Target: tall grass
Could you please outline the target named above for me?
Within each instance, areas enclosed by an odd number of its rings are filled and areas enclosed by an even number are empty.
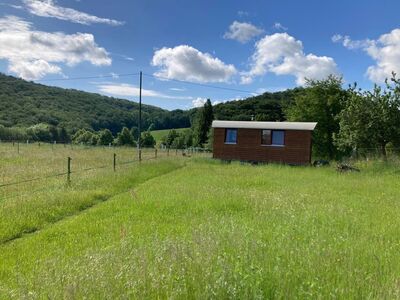
[[[0,244],[22,236],[24,234],[36,231],[65,217],[86,209],[151,178],[164,174],[183,166],[184,160],[175,157],[171,160],[164,160],[162,152],[158,156],[159,161],[148,161],[147,158],[154,158],[154,150],[145,150],[143,154],[144,161],[140,164],[134,161],[137,157],[136,150],[129,148],[113,148],[103,147],[93,148],[83,147],[65,148],[61,145],[55,147],[50,145],[21,145],[19,154],[14,152],[11,144],[3,144],[2,149],[6,154],[1,157],[0,168],[3,179],[0,183],[12,183],[33,178],[39,178],[54,174],[66,172],[66,160],[67,156],[72,156],[72,168],[71,183],[67,186],[66,175],[48,178],[21,184],[12,185],[0,188]],[[113,172],[113,153],[117,153],[117,172]]]
[[[155,177],[80,214],[46,227],[42,231],[0,246],[0,294],[5,298],[113,298],[176,298],[180,299],[205,298],[381,298],[400,298],[399,273],[400,229],[399,176],[396,169],[382,165],[378,168],[360,164],[361,173],[338,174],[333,168],[292,167],[272,165],[265,166],[229,165],[205,159],[191,159],[184,167],[164,175]]]

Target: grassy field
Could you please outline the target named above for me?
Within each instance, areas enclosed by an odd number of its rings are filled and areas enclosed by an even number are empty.
[[[83,182],[44,192],[39,200],[28,195],[16,201],[0,200],[0,233],[3,238],[0,244],[0,298],[57,299],[81,299],[176,298],[180,299],[207,298],[346,298],[370,298],[383,299],[400,297],[400,204],[399,165],[395,163],[386,164],[377,161],[359,162],[360,173],[339,174],[331,167],[319,168],[272,165],[258,166],[242,165],[238,163],[226,164],[206,158],[188,158],[180,156],[172,156],[144,162],[116,172],[104,170],[86,177]],[[38,224],[35,232],[21,235],[17,238],[6,230],[25,218]],[[83,195],[95,200],[76,209]],[[11,210],[13,218],[7,218]]]
[[[165,135],[166,137],[171,130],[172,129],[168,129],[164,130],[159,130],[151,131],[151,133],[155,139],[157,143],[158,144],[159,144],[161,140]],[[191,128],[180,128],[178,129],[173,129],[177,132],[180,133]]]
[[[138,169],[137,150],[133,148],[121,148],[69,146],[42,144],[39,148],[37,144],[21,145],[18,154],[16,145],[2,143],[0,149],[0,243],[15,239],[26,233],[34,232],[65,217],[86,209],[108,199],[118,193],[131,189],[134,185],[182,166],[183,161],[174,153],[169,154],[177,159],[162,163],[162,158],[167,156],[166,152],[158,151],[156,163],[155,158],[155,153],[153,149],[144,149],[142,165],[147,167]],[[71,172],[71,183],[67,186],[67,157],[72,157]],[[116,172],[113,171],[113,158],[115,152],[116,156]],[[23,182],[23,184],[12,184],[18,182]],[[29,179],[41,179],[31,181]]]

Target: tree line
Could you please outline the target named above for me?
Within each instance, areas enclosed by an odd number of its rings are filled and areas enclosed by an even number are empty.
[[[344,89],[342,77],[330,76],[324,80],[307,80],[305,87],[272,93],[267,92],[261,95],[211,106],[209,99],[202,108],[168,111],[148,105],[143,105],[143,127],[149,129],[143,133],[141,140],[147,145],[153,145],[150,130],[174,128],[189,128],[182,132],[171,131],[161,142],[164,146],[173,148],[202,147],[212,148],[213,135],[210,129],[212,120],[301,121],[319,122],[313,134],[313,152],[316,157],[331,159],[337,159],[354,154],[362,155],[371,152],[378,152],[385,157],[389,151],[398,151],[400,147],[399,117],[400,105],[400,82],[395,74],[381,86],[375,85],[372,91],[362,90],[355,84]],[[25,140],[51,142],[69,142],[91,144],[135,145],[137,138],[138,105],[134,102],[78,91],[40,85],[0,74],[0,140]]]
[[[326,80],[307,80],[305,87],[289,91],[291,97],[281,104],[279,109],[270,111],[268,113],[278,113],[274,118],[265,113],[253,113],[251,118],[260,121],[283,121],[318,122],[313,134],[313,155],[318,158],[339,160],[350,155],[365,155],[371,153],[378,153],[386,159],[388,151],[400,153],[400,81],[393,72],[392,78],[382,86],[375,85],[372,91],[359,89],[356,84],[343,89],[343,78],[331,75]],[[215,116],[220,119],[249,120],[248,116],[242,115],[235,118],[221,118],[209,99],[204,106],[196,111],[191,128],[181,133],[171,130],[167,136],[163,139],[162,143],[169,147],[181,148],[194,146],[212,148],[213,137],[211,127],[212,122]],[[255,99],[250,99],[250,107],[255,104],[251,102]]]
[[[296,96],[293,103],[285,110],[288,121],[306,121],[319,122],[313,134],[313,148],[315,156],[330,159],[339,159],[351,155],[364,155],[370,153],[379,153],[386,159],[388,151],[400,151],[400,81],[393,72],[391,80],[386,80],[384,86],[374,85],[373,91],[363,90],[355,84],[344,90],[342,77],[330,76],[325,80],[308,80],[304,91]]]

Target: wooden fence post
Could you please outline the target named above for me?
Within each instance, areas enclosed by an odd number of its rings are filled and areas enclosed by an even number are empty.
[[[19,155],[20,151],[19,146],[19,142],[17,142],[17,152]]]
[[[155,148],[155,159],[157,159],[157,148]]]
[[[117,157],[116,153],[114,153],[113,158],[113,167],[114,173],[116,170],[116,155]]]
[[[68,157],[67,162],[67,183],[70,184],[71,182],[71,159],[72,161],[71,157]]]

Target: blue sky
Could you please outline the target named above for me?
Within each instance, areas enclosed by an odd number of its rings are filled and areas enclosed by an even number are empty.
[[[400,72],[400,21],[398,17],[400,2],[396,1],[274,1],[175,1],[158,0],[150,1],[122,0],[106,1],[84,0],[0,0],[0,72],[47,84],[79,89],[137,101],[138,75],[121,76],[117,74],[137,74],[141,69],[144,73],[144,103],[171,109],[179,108],[186,109],[202,104],[205,98],[210,98],[214,103],[247,97],[265,91],[276,91],[303,85],[304,78],[321,79],[332,73],[343,76],[346,84],[356,81],[362,87],[368,89],[376,82],[380,83],[393,71]],[[179,80],[237,90],[233,91],[188,84],[174,80]],[[88,79],[75,80],[76,77],[96,77]]]

